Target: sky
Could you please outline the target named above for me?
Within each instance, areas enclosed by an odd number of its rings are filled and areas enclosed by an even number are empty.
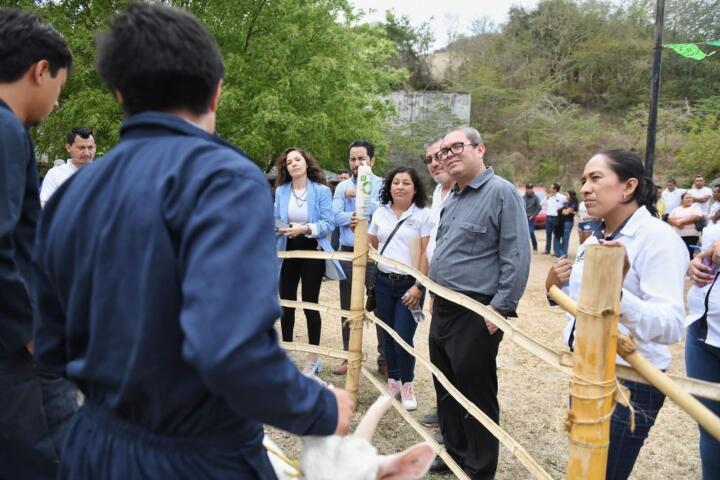
[[[365,17],[369,21],[384,21],[385,10],[392,9],[400,16],[406,15],[410,18],[413,25],[419,25],[427,21],[435,35],[435,43],[434,48],[440,48],[446,45],[450,34],[457,34],[470,33],[473,21],[485,17],[496,24],[504,23],[507,18],[507,13],[511,6],[533,7],[537,4],[537,0],[349,0],[358,9],[367,10],[372,9],[376,10]]]

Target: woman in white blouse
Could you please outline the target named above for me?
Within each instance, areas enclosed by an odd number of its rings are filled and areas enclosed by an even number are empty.
[[[382,206],[374,212],[368,234],[369,242],[385,256],[411,266],[415,266],[421,273],[426,274],[428,269],[426,250],[432,225],[429,209],[424,208],[426,201],[424,189],[415,170],[409,167],[397,167],[386,176],[380,195]],[[376,310],[378,317],[394,329],[402,339],[412,346],[417,323],[410,309],[421,309],[424,297],[424,290],[412,277],[392,267],[378,263],[375,283]],[[415,410],[417,406],[413,385],[415,361],[414,357],[398,346],[392,337],[385,332],[385,355],[388,371],[388,391],[395,396],[400,394],[403,406],[408,410]],[[416,265],[413,259],[413,250],[420,255]]]
[[[687,376],[715,383],[720,382],[720,282],[716,282],[720,260],[720,224],[715,224],[704,228],[702,238],[703,252],[691,262],[688,272],[693,285],[688,292],[687,302],[688,314],[686,318],[687,336],[685,347],[685,356]],[[716,478],[720,473],[720,442],[700,427],[700,454],[702,466],[702,479],[707,480]],[[716,415],[720,416],[720,401],[697,398]]]
[[[593,156],[586,165],[583,173],[581,194],[590,216],[603,219],[600,229],[579,248],[574,265],[566,259],[559,259],[548,273],[546,288],[555,285],[564,289],[576,301],[580,292],[585,249],[590,245],[612,241],[624,245],[631,267],[625,277],[622,290],[619,332],[633,336],[641,354],[662,370],[667,370],[672,356],[666,345],[677,343],[684,338],[684,278],[688,263],[688,259],[684,244],[671,228],[655,216],[656,191],[653,182],[645,176],[641,160],[635,153],[619,150],[609,150]],[[624,479],[629,476],[641,448],[664,401],[664,395],[654,387],[641,383],[621,380],[629,388],[635,411],[636,429],[631,433],[629,410],[618,404],[612,416],[607,471],[607,479]],[[575,322],[573,317],[569,316],[564,333],[565,340],[570,349],[574,348]],[[627,365],[621,358],[617,356],[617,363]]]
[[[692,259],[695,247],[697,247],[700,233],[696,228],[695,223],[702,218],[702,210],[697,204],[693,203],[693,196],[688,192],[684,192],[681,197],[681,204],[672,211],[668,218],[668,222],[681,237],[684,243],[686,244],[690,259]]]

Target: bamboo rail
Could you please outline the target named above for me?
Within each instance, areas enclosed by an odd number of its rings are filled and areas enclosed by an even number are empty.
[[[372,248],[369,257],[379,263],[389,265],[415,277],[416,280],[425,286],[427,290],[467,308],[495,323],[504,333],[504,340],[509,339],[553,367],[569,375],[572,371],[574,364],[572,352],[559,352],[548,347],[539,342],[505,319],[492,309],[470,298],[448,289],[434,282],[414,268],[380,255]],[[668,375],[686,391],[692,395],[720,402],[720,384],[676,375]],[[647,384],[649,382],[631,368],[618,365],[616,373],[619,378]],[[576,317],[576,315],[562,304],[564,298],[570,299],[558,287],[552,287],[548,292],[548,296],[566,311]],[[570,300],[574,306],[575,301]],[[556,294],[560,300],[555,298]]]
[[[470,480],[469,478],[443,447],[438,444],[430,434],[422,427],[418,421],[413,418],[397,399],[391,396],[384,385],[370,372],[364,366],[361,369],[362,374],[375,386],[377,390],[391,398],[393,406],[397,412],[425,441],[431,445],[437,455],[440,456],[457,478]]]
[[[634,342],[629,337],[619,334],[617,342],[617,351],[635,370],[646,382],[656,387],[685,411],[699,424],[707,431],[720,441],[720,418],[716,416],[706,407],[685,390],[676,385],[676,378],[666,374],[655,367],[637,351]],[[568,296],[555,286],[548,291],[548,296],[565,310],[572,315],[577,314],[577,304]]]
[[[430,370],[437,380],[457,402],[461,405],[505,446],[536,479],[551,479],[552,477],[540,467],[537,463],[518,442],[459,391],[435,365],[419,353],[402,339],[392,328],[372,314],[368,312],[367,316],[374,324],[379,326],[393,338],[399,346],[415,357],[417,361]]]

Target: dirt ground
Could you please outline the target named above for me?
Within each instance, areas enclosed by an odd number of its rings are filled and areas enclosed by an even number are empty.
[[[539,464],[554,478],[564,478],[567,460],[567,436],[562,426],[568,400],[568,377],[509,341],[501,343],[498,361],[499,395],[501,410],[501,426],[520,443]],[[696,479],[701,477],[696,423],[670,400],[666,401],[634,468],[632,479]],[[566,320],[559,308],[547,306],[544,290],[544,280],[554,257],[542,254],[533,254],[529,282],[519,308],[519,318],[514,321],[518,327],[555,350],[563,349],[561,333]],[[374,442],[381,453],[396,453],[422,440],[420,436],[404,423],[396,412],[390,410],[382,421]],[[433,410],[435,400],[431,374],[419,364],[416,368],[415,388],[419,407],[413,414],[417,419]],[[527,470],[501,445],[497,479],[518,479],[531,478]],[[324,315],[321,344],[330,347],[341,347],[339,316]],[[300,447],[300,439],[270,428],[270,436],[292,457],[297,458]],[[362,376],[355,422],[377,396],[377,390]],[[322,286],[320,303],[339,306],[338,283],[326,281]],[[364,349],[368,354],[368,364],[374,371],[376,354],[376,338],[374,329],[365,328]],[[671,346],[673,361],[668,372],[684,375],[684,344]],[[430,321],[425,321],[419,327],[415,336],[415,347],[427,357],[427,340]],[[334,376],[330,370],[339,362],[325,358],[321,379],[339,386],[344,385],[345,377]],[[308,342],[303,314],[297,311],[296,341]],[[577,247],[577,235],[573,232],[570,254],[572,258]],[[544,245],[544,232],[537,230],[541,252]],[[304,354],[294,353],[299,366],[304,362]],[[448,475],[430,475],[426,478],[452,478]]]

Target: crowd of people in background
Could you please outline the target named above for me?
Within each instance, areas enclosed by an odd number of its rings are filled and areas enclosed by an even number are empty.
[[[339,281],[340,309],[350,310],[352,262],[291,257],[293,251],[350,251],[354,249],[359,168],[375,164],[375,145],[357,139],[347,147],[348,166],[331,190],[316,158],[302,147],[289,147],[277,156],[273,211],[265,178],[243,153],[215,136],[215,121],[224,70],[215,39],[191,15],[166,6],[135,4],[124,9],[100,38],[98,72],[126,111],[119,144],[99,161],[91,128],[72,127],[65,140],[70,159],[49,170],[40,189],[32,144],[24,126],[40,124],[54,108],[73,61],[63,37],[33,13],[0,9],[0,41],[12,43],[14,58],[0,66],[0,166],[8,187],[0,202],[0,278],[0,461],[14,478],[55,478],[59,464],[59,478],[175,478],[228,477],[272,478],[259,440],[264,422],[299,435],[345,434],[351,421],[352,399],[341,389],[327,389],[310,378],[323,369],[318,354],[307,355],[300,373],[279,347],[273,325],[279,316],[282,341],[295,341],[295,308],[279,306],[278,299],[296,301],[299,284],[302,302],[318,303],[323,278]],[[522,192],[484,163],[485,145],[477,129],[458,125],[427,141],[422,159],[436,185],[430,205],[418,172],[411,166],[394,167],[383,177],[372,174],[366,212],[369,244],[387,258],[411,266],[440,285],[478,301],[505,318],[514,318],[528,280],[538,216],[545,212],[545,253],[557,257],[547,276],[546,287],[559,286],[576,300],[581,289],[584,253],[591,244],[623,244],[630,264],[622,285],[620,332],[634,336],[640,352],[662,371],[672,361],[668,346],[686,338],[687,375],[720,383],[720,295],[715,287],[720,256],[720,187],[707,188],[701,175],[685,191],[671,178],[663,191],[646,176],[639,156],[623,150],[604,150],[586,161],[579,193],[553,182],[542,202],[529,182]],[[430,359],[456,388],[496,423],[500,417],[496,356],[504,334],[493,322],[451,301],[433,295],[428,339]],[[445,449],[471,479],[493,479],[498,465],[499,441],[434,379],[436,411],[423,422],[438,425]],[[412,347],[418,323],[424,320],[425,289],[415,277],[387,264],[367,267],[365,287],[375,300],[374,313]],[[627,479],[665,399],[654,386],[622,380],[638,413],[633,429],[630,411],[619,404],[612,414],[607,478]],[[409,411],[419,408],[414,386],[415,360],[387,332],[377,327],[378,367],[388,391]],[[700,449],[704,479],[720,472],[720,444],[701,429]],[[322,319],[317,310],[304,309],[309,344],[321,345]],[[575,319],[570,315],[562,336],[570,351],[575,348]],[[569,247],[577,216],[579,248],[571,261]],[[342,349],[349,349],[349,322],[342,317]],[[336,376],[348,373],[347,360],[331,369]],[[438,457],[431,470],[449,471]],[[702,400],[717,415],[720,402]],[[686,272],[692,283],[685,305]],[[86,401],[79,412],[78,385]],[[184,36],[171,37],[179,24]]]

